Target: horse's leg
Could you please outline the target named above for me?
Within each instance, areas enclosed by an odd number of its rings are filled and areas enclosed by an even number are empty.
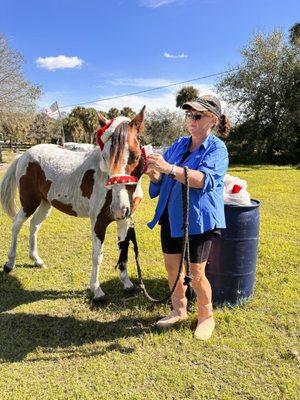
[[[17,242],[17,238],[20,230],[23,224],[26,220],[28,217],[24,211],[23,212],[23,208],[21,208],[17,215],[15,217],[13,222],[12,231],[12,238],[10,250],[8,256],[8,260],[5,264],[4,267],[4,271],[8,273],[14,268],[15,264],[16,254]]]
[[[135,286],[130,280],[128,276],[127,267],[128,255],[129,239],[127,236],[128,229],[131,223],[131,219],[130,218],[123,220],[117,220],[118,243],[119,247],[119,261],[117,267],[119,268],[120,274],[119,276],[122,283],[126,292],[131,292],[135,291]]]
[[[51,204],[46,201],[42,200],[39,206],[35,212],[30,222],[30,228],[29,251],[29,256],[35,263],[35,265],[40,267],[45,266],[43,260],[39,257],[37,247],[37,235],[42,223],[47,217],[50,213],[51,209]]]
[[[105,304],[107,301],[107,297],[101,288],[99,282],[99,273],[101,262],[102,264],[103,256],[104,241],[106,229],[108,225],[108,221],[104,221],[101,217],[101,211],[96,219],[91,218],[92,236],[92,268],[90,280],[90,289],[94,296],[94,301]]]
[[[103,291],[100,286],[99,279],[99,274],[100,266],[102,262],[103,258],[103,249],[104,245],[101,241],[97,236],[93,230],[92,237],[92,264],[92,268],[90,280],[90,289],[94,296],[93,300],[102,303],[107,303],[107,297]]]

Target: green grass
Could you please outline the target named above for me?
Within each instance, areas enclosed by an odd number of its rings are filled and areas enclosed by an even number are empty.
[[[297,275],[299,263],[299,171],[290,167],[260,166],[238,166],[231,169],[231,173],[247,180],[252,197],[261,200],[261,222],[259,254],[254,300],[241,307],[215,309],[216,330],[212,339],[205,343],[193,340],[192,331],[197,320],[194,307],[188,320],[179,328],[161,332],[155,328],[154,322],[168,310],[168,306],[158,306],[152,311],[141,295],[131,301],[124,301],[124,295],[114,267],[117,259],[116,230],[113,224],[109,228],[105,245],[105,255],[100,274],[103,289],[111,296],[112,301],[107,307],[92,309],[87,289],[91,266],[90,254],[91,248],[89,221],[66,216],[54,210],[41,229],[39,236],[39,254],[50,268],[46,269],[33,268],[28,258],[28,224],[24,226],[20,234],[16,269],[8,276],[0,272],[0,399],[207,399],[211,400],[256,399],[299,399],[299,349],[297,339],[299,331],[299,280]],[[149,289],[156,296],[164,295],[167,287],[159,241],[159,230],[150,231],[144,226],[152,217],[156,203],[147,197],[147,178],[144,178],[145,198],[135,217],[141,255],[140,260]],[[2,212],[0,216],[0,250],[1,264],[5,262],[9,246],[11,222]],[[133,253],[130,253],[129,274],[134,280],[136,276]]]

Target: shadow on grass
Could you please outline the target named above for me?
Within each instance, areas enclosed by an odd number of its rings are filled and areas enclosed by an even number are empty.
[[[112,351],[118,351],[125,354],[134,352],[134,348],[124,347],[116,343],[109,343],[121,338],[140,336],[151,330],[157,316],[143,317],[126,316],[113,321],[104,322],[96,320],[97,314],[93,313],[88,320],[81,320],[72,316],[57,317],[44,314],[20,313],[4,313],[20,305],[42,300],[48,300],[82,298],[83,303],[91,304],[87,291],[59,291],[55,290],[37,291],[29,291],[24,289],[16,277],[2,272],[0,276],[0,344],[0,361],[5,362],[15,362],[23,360],[30,353],[38,349],[45,353],[46,357],[39,357],[30,361],[48,360],[53,361],[63,358],[86,357],[105,354]],[[124,295],[118,279],[113,279],[102,285],[111,298],[110,306],[117,306],[111,311],[115,314],[125,309],[134,309],[138,303],[145,312],[149,305],[141,293],[132,300],[125,303],[121,299]],[[153,296],[162,297],[167,293],[167,282],[162,279],[144,281]],[[93,343],[98,341],[108,342],[107,346],[96,351],[88,352],[77,348],[73,350],[71,346],[80,346]],[[95,316],[95,321],[90,318]]]
[[[105,307],[103,304],[93,303],[91,293],[87,290],[66,290],[68,291],[51,290],[37,291],[24,289],[18,279],[13,275],[0,272],[0,313],[11,310],[21,305],[43,300],[52,300],[63,299],[82,298],[83,303],[87,303],[91,309],[95,309]],[[134,294],[130,293],[125,293],[122,288],[123,286],[118,277],[101,283],[101,287],[108,296],[108,306],[112,305],[118,307],[126,305],[126,308],[132,308],[136,306],[137,302],[143,306],[150,306],[150,303],[145,298],[138,287],[138,280],[131,279],[135,286],[136,290]],[[168,287],[166,279],[157,278],[159,279],[144,279],[144,282],[151,295],[158,298],[164,298],[168,293]]]
[[[131,353],[135,351],[133,347],[122,346],[117,343],[110,343],[117,339],[136,336],[140,336],[149,331],[154,321],[153,317],[143,318],[124,317],[114,321],[103,322],[94,320],[80,320],[71,316],[67,317],[55,317],[47,315],[38,315],[23,313],[16,314],[2,314],[0,320],[0,339],[1,343],[0,352],[0,359],[3,362],[17,362],[23,360],[30,353],[38,349],[44,353],[48,357],[39,357],[30,361],[38,361],[45,360],[54,361],[57,359],[79,357],[88,357],[98,355],[103,355],[112,351],[118,351],[125,354]],[[79,347],[97,342],[98,341],[109,343],[106,347],[102,345],[101,351],[89,351],[78,348],[74,349],[73,346]]]
[[[57,299],[64,298],[68,299],[82,296],[88,292],[84,291],[57,291],[53,290],[41,291],[29,291],[24,289],[18,279],[13,275],[0,272],[0,313],[11,310],[21,305],[30,303],[35,302],[41,300],[53,300]]]
[[[20,264],[15,267],[18,269],[42,269],[42,268],[35,265],[33,261],[32,263],[26,263]]]

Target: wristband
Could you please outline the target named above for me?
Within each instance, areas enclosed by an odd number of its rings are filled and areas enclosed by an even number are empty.
[[[176,176],[176,165],[174,164],[173,163],[172,168],[169,174],[168,173],[168,177],[172,178],[173,180]]]

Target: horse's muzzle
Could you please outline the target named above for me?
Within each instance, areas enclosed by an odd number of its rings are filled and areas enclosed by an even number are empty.
[[[114,218],[117,220],[121,220],[130,217],[131,213],[131,209],[128,207],[123,207],[119,210],[114,212]]]

